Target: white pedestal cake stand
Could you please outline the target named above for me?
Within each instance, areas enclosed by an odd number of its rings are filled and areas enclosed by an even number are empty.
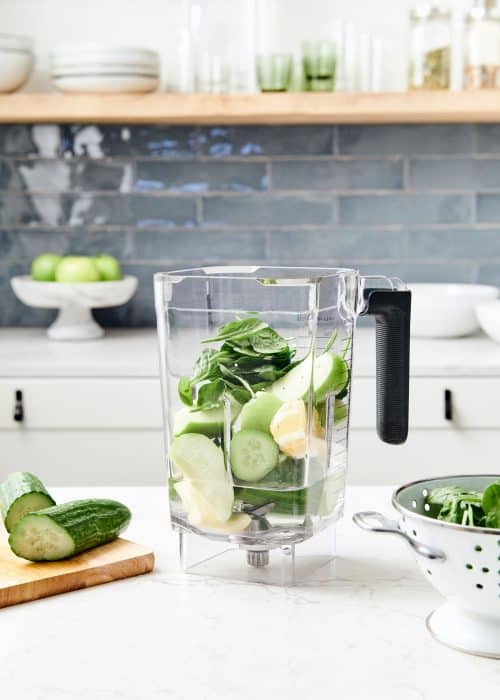
[[[133,276],[125,276],[122,280],[105,282],[75,283],[42,282],[36,281],[28,276],[18,276],[11,279],[11,284],[14,292],[19,299],[27,305],[40,308],[58,308],[59,312],[55,321],[48,329],[47,334],[50,339],[66,341],[77,340],[90,340],[104,337],[104,330],[92,317],[91,309],[122,305],[131,299],[137,288],[137,278]]]

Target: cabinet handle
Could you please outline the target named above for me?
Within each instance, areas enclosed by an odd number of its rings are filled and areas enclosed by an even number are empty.
[[[453,419],[452,391],[448,389],[445,389],[444,394],[444,414],[445,420],[450,421],[454,420]]]
[[[21,390],[15,390],[15,400],[13,416],[13,420],[19,423],[23,422],[24,418],[23,393]]]

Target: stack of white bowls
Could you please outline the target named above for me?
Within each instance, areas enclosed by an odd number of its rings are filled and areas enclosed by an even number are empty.
[[[28,78],[32,69],[34,58],[32,50],[32,42],[30,38],[5,34],[0,34],[0,92],[5,93],[11,92],[16,90],[24,84]]]
[[[159,79],[159,57],[157,52],[148,49],[92,44],[72,44],[57,48],[51,55],[51,78],[54,85],[64,92],[107,93],[142,93],[154,91],[158,87]]]

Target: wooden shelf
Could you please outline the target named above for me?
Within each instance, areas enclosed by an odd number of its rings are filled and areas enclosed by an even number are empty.
[[[485,90],[476,92],[353,93],[331,93],[325,94],[297,93],[241,95],[193,95],[157,93],[145,95],[70,95],[44,93],[0,95],[0,123],[114,123],[227,124],[280,124],[361,123],[366,124],[492,122],[500,121],[500,90]]]

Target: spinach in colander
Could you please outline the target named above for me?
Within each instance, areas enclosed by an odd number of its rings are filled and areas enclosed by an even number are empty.
[[[431,490],[426,501],[430,508],[428,515],[439,520],[467,526],[473,526],[495,528],[500,528],[500,481],[488,486],[483,493],[477,491],[465,489],[459,486],[442,487]]]

